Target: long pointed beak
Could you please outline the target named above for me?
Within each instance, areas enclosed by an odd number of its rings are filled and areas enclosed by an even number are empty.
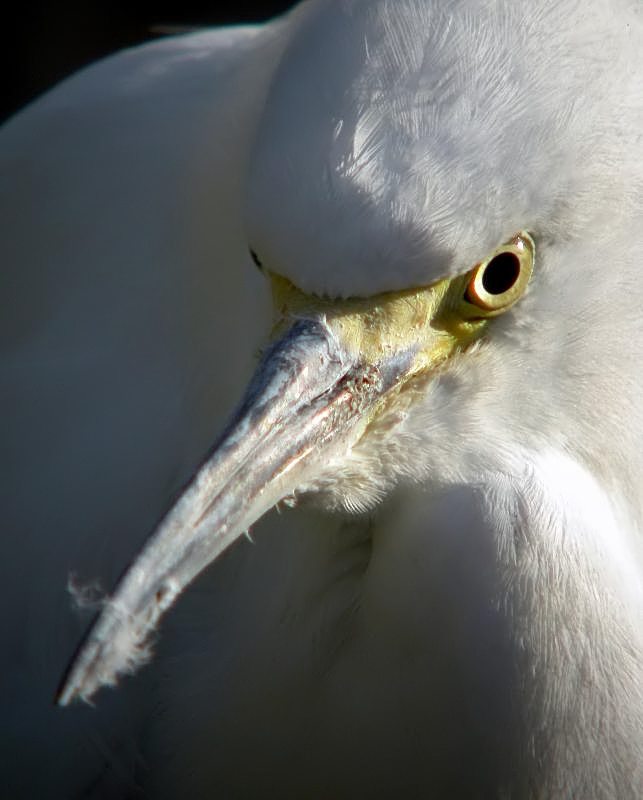
[[[384,395],[408,370],[414,354],[399,354],[378,365],[357,363],[358,357],[347,354],[323,319],[299,321],[265,353],[239,409],[214,450],[119,583],[113,596],[107,601],[74,660],[57,698],[62,706],[78,698],[89,700],[101,685],[113,685],[120,674],[133,671],[150,657],[148,642],[159,621],[185,587],[272,506],[312,481],[335,454],[345,453],[361,435],[369,413]]]

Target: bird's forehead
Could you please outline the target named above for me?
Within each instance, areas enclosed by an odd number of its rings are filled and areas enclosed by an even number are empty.
[[[417,0],[340,0],[311,4],[300,19],[273,82],[259,130],[249,177],[247,211],[250,243],[270,269],[283,274],[305,290],[332,295],[361,295],[422,285],[466,269],[520,228],[536,228],[563,197],[569,197],[579,176],[573,168],[584,160],[579,154],[579,131],[593,116],[585,88],[581,113],[575,85],[587,87],[586,53],[599,44],[583,38],[582,14],[561,16],[555,3],[498,2]]]

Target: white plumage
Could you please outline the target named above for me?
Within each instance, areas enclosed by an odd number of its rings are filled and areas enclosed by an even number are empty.
[[[641,293],[643,194],[643,26],[638,2],[312,1],[270,25],[193,34],[123,53],[73,77],[11,120],[0,133],[3,450],[2,683],[0,771],[10,797],[457,797],[638,798],[643,792],[643,639]],[[422,380],[406,384],[359,438],[342,439],[289,487],[300,507],[271,512],[199,579],[164,622],[151,665],[95,699],[96,707],[54,708],[56,686],[89,620],[71,612],[67,576],[110,590],[208,451],[243,390],[271,328],[269,289],[247,252],[306,292],[336,298],[416,288],[465,273],[520,230],[531,231],[537,244],[534,270],[524,298]]]

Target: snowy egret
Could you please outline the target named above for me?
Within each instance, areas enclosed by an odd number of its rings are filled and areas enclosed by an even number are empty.
[[[2,773],[10,797],[640,797],[643,784],[643,639],[641,289],[643,166],[643,25],[637,0],[576,3],[464,0],[311,0],[270,25],[199,33],[127,52],[73,77],[5,125],[0,142],[3,288],[3,402],[5,409],[4,547]],[[58,698],[65,705],[147,662],[157,621],[192,579],[252,525],[252,539],[227,550],[165,618],[151,664],[111,692],[97,694],[97,708],[51,706],[56,685],[87,622],[71,615],[67,581],[82,606],[94,593],[81,588],[94,575],[113,593],[81,647]],[[193,482],[189,481],[232,413],[232,421]]]

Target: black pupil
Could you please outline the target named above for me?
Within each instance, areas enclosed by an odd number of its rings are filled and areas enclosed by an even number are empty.
[[[510,252],[504,252],[495,256],[487,265],[482,277],[482,285],[485,291],[491,295],[500,295],[511,289],[516,282],[520,272],[520,263],[518,257],[514,254]]]

